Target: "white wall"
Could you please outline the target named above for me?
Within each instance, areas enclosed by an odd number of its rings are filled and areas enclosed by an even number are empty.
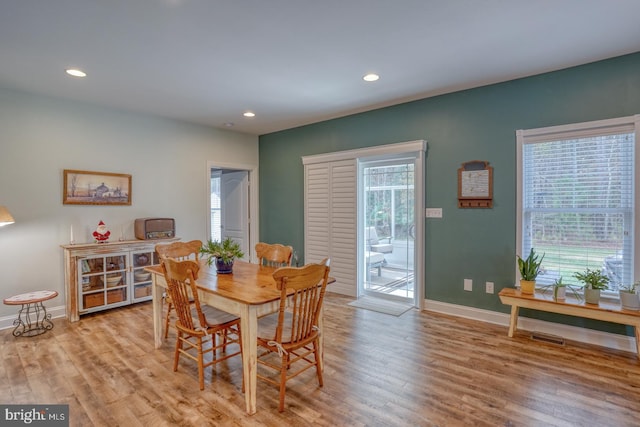
[[[15,224],[0,228],[0,298],[32,290],[49,289],[58,291],[59,297],[46,303],[48,308],[64,306],[63,256],[60,244],[68,244],[72,224],[76,243],[91,242],[91,233],[102,219],[112,232],[112,238],[117,240],[122,228],[126,239],[133,239],[133,220],[140,217],[173,217],[176,221],[176,234],[184,240],[197,239],[206,240],[207,202],[206,161],[227,164],[258,165],[258,138],[254,136],[59,99],[38,96],[23,92],[0,89],[0,205],[5,205],[16,220]],[[63,169],[72,169],[132,174],[132,206],[83,206],[62,204]],[[0,305],[0,326],[17,315],[17,307]]]

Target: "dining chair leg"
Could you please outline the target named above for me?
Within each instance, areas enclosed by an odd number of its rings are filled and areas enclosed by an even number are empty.
[[[171,311],[173,308],[172,302],[169,301],[167,304],[167,313],[165,321],[165,331],[164,338],[167,339],[168,337],[168,333],[170,325],[170,317]]]
[[[279,412],[284,412],[284,404],[286,389],[287,371],[289,368],[289,358],[288,354],[283,354],[281,362],[280,383],[279,406]]]
[[[320,348],[318,339],[317,340],[313,341],[314,352],[315,362],[315,364],[319,385],[321,388],[323,385],[323,376],[322,371],[320,368],[319,358],[320,354],[319,349]]]
[[[222,340],[222,352],[225,353],[227,348],[227,331],[226,329],[219,332],[219,338],[223,339]],[[215,343],[216,345],[218,344],[216,343]]]
[[[198,360],[199,382],[200,390],[204,390],[204,374],[203,351],[203,346],[202,337],[197,337],[198,342],[197,344]],[[216,336],[212,337],[213,342],[215,342],[215,337]]]
[[[176,341],[174,358],[174,362],[173,371],[175,372],[177,371],[180,354],[180,350],[182,349],[182,339],[183,333],[180,331],[178,331],[178,335]]]

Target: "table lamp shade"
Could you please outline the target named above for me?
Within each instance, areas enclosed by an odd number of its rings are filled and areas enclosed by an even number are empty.
[[[15,222],[13,218],[9,212],[4,206],[0,206],[0,226],[4,226],[9,224],[13,224]]]

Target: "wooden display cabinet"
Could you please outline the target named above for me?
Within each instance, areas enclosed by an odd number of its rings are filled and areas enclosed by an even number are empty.
[[[151,274],[145,271],[145,267],[158,264],[158,256],[154,249],[157,244],[169,243],[180,239],[172,239],[123,241],[110,243],[100,243],[63,245],[65,266],[66,314],[69,321],[76,322],[81,315],[152,299],[152,284]]]

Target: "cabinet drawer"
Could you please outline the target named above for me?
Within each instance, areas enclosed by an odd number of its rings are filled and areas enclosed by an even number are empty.
[[[134,294],[135,299],[146,297],[151,295],[152,293],[152,289],[150,284],[148,285],[135,287]]]
[[[111,304],[123,301],[126,299],[126,291],[123,287],[123,289],[120,289],[107,291],[107,304]]]
[[[98,306],[104,305],[104,294],[102,292],[98,293],[85,295],[83,295],[83,308],[87,309],[90,308]]]

